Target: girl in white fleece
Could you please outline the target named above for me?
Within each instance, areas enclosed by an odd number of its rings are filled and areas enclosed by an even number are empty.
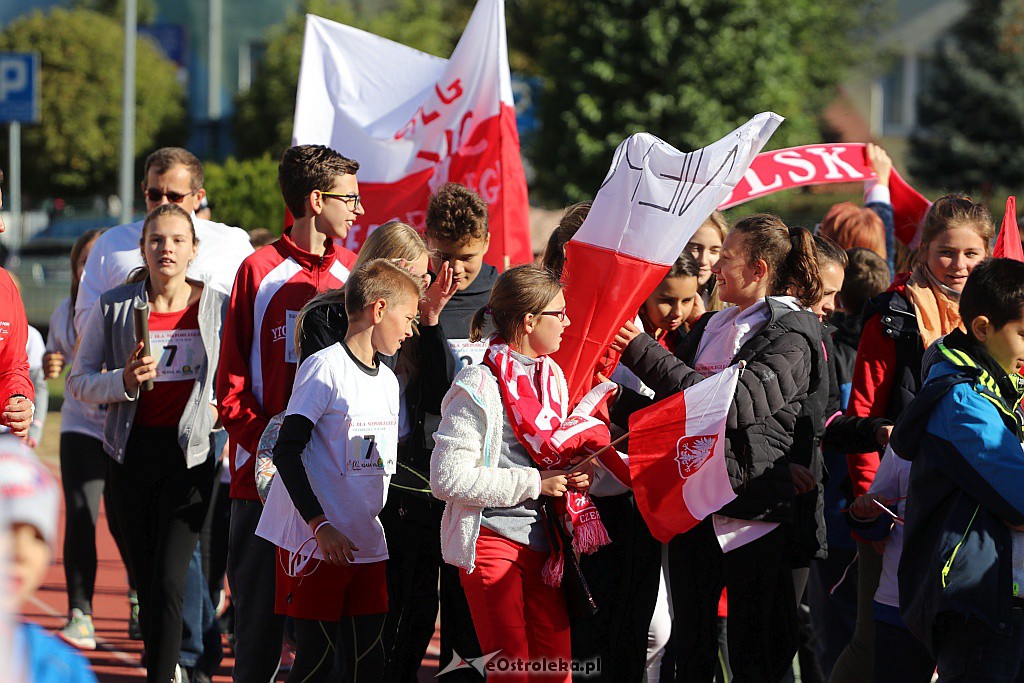
[[[497,334],[491,338],[483,363],[462,369],[442,404],[442,418],[431,459],[431,490],[446,503],[441,530],[442,551],[445,561],[458,567],[483,653],[501,650],[500,658],[488,667],[489,678],[526,681],[532,677],[518,662],[557,661],[568,663],[571,656],[565,598],[560,588],[562,547],[546,530],[542,494],[566,502],[566,513],[573,518],[573,548],[590,553],[609,539],[585,491],[589,483],[588,474],[564,471],[582,455],[609,443],[607,426],[579,409],[570,415],[566,404],[568,394],[561,370],[548,356],[559,348],[563,331],[569,324],[560,283],[550,271],[531,265],[512,268],[497,278],[488,305],[473,317],[472,337],[479,340],[486,316],[490,315]],[[566,671],[546,680],[571,680]]]

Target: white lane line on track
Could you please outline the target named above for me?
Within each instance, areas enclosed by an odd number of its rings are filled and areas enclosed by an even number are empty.
[[[144,670],[140,663],[139,658],[119,650],[111,645],[100,636],[96,636],[97,648],[113,655],[122,662],[132,667]],[[33,595],[28,598],[33,605],[47,613],[50,616],[56,618],[63,618],[64,616],[48,604],[40,599],[35,595]]]

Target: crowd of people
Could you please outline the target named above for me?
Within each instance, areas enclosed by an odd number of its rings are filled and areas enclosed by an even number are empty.
[[[616,333],[609,350],[622,356],[612,377],[594,376],[602,400],[570,406],[563,369],[552,359],[571,321],[563,289],[565,247],[592,209],[588,201],[568,207],[540,262],[499,271],[483,261],[489,245],[486,202],[468,187],[448,182],[430,197],[424,233],[396,220],[375,228],[357,255],[339,245],[363,212],[357,179],[359,164],[324,146],[298,145],[285,151],[277,181],[294,222],[279,239],[254,250],[247,232],[198,216],[206,204],[201,163],[183,148],[163,148],[146,158],[143,187],[148,215],[139,222],[84,234],[73,247],[71,295],[53,312],[41,372],[67,376],[59,445],[66,533],[62,547],[70,613],[58,636],[83,651],[98,647],[91,611],[96,579],[96,526],[101,498],[128,575],[129,636],[142,640],[148,682],[211,680],[223,657],[220,616],[229,602],[234,681],[272,681],[287,667],[287,681],[415,681],[440,616],[441,678],[459,680],[725,681],[777,683],[790,680],[847,682],[1024,681],[1024,499],[1020,368],[1024,362],[1024,263],[990,257],[994,223],[985,206],[961,194],[942,197],[927,211],[914,250],[895,245],[887,153],[870,144],[865,203],[834,205],[813,233],[765,213],[729,222],[717,211],[702,224],[657,287]],[[613,444],[637,411],[743,362],[725,431],[725,464],[736,499],[664,544],[653,537],[630,489],[587,455]],[[39,584],[56,544],[57,484],[27,450],[36,396],[29,374],[27,325],[12,281],[0,270],[0,393],[6,400],[2,422],[15,437],[0,442],[0,473],[18,583],[7,608],[15,611]],[[86,666],[38,629],[23,626],[11,641],[35,680],[92,681]]]

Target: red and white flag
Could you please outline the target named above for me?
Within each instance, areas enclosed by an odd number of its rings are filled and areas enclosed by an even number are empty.
[[[717,511],[736,497],[729,480],[724,453],[724,430],[740,372],[738,366],[734,365],[677,394],[633,414],[629,421],[629,469],[637,505],[653,536],[663,543],[691,529],[707,516]]]
[[[366,212],[353,227],[344,245],[356,251],[371,230],[395,218],[422,230],[430,194],[446,181],[459,182],[477,191],[488,203],[491,240],[486,260],[499,268],[532,260],[527,190],[520,154],[509,68],[503,0],[479,0],[451,59],[442,59],[372,34],[312,15],[307,15],[293,131],[293,144],[324,144],[359,162],[360,193]]]
[[[784,119],[771,112],[760,114],[715,143],[693,152],[682,152],[647,132],[632,135],[617,147],[609,171],[580,230],[566,246],[565,294],[571,326],[566,328],[559,351],[552,355],[566,374],[572,406],[593,386],[596,370],[610,375],[616,361],[606,355],[614,335],[626,320],[632,320],[644,299],[653,292],[696,230],[736,186],[754,158]]]
[[[1009,196],[1007,200],[1005,210],[1000,229],[993,252],[993,257],[1000,258],[1009,258],[1024,262],[1024,247],[1022,243],[1016,216],[1016,201],[1015,196]]]

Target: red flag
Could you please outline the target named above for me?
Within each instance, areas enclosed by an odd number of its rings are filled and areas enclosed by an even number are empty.
[[[358,161],[360,194],[366,212],[351,228],[344,246],[356,251],[369,233],[382,223],[397,218],[421,230],[424,226],[429,195],[448,180],[475,189],[488,202],[490,245],[485,261],[501,269],[532,260],[526,181],[521,159],[509,68],[503,0],[479,0],[451,59],[444,60],[354,28],[307,14],[293,132],[293,144],[324,144]]]
[[[688,531],[708,515],[717,511],[736,497],[729,480],[724,455],[724,432],[729,409],[733,399],[739,374],[738,366],[731,366],[720,373],[705,380],[682,392],[635,413],[630,419],[629,467],[637,505],[653,536],[661,542],[668,542],[676,535]]]
[[[1016,205],[1015,196],[1008,196],[1001,226],[993,252],[993,256],[999,258],[1009,258],[1024,262],[1024,246],[1022,246],[1021,238],[1016,218]]]
[[[742,177],[751,161],[783,120],[771,112],[759,114],[722,139],[694,152],[684,153],[648,133],[636,133],[621,143],[615,152],[610,169],[580,230],[566,246],[565,295],[571,326],[566,329],[560,349],[553,356],[566,375],[571,404],[575,404],[593,385],[596,369],[609,374],[617,359],[607,359],[607,350],[615,334],[627,319],[632,320],[644,299],[652,293],[693,234]]]
[[[798,187],[837,183],[860,182],[877,176],[867,163],[865,143],[808,145],[762,153],[756,157],[734,190],[718,208],[724,210],[763,196]],[[911,245],[932,203],[911,187],[893,168],[889,184],[895,222],[895,237],[905,244]]]
[[[891,175],[889,184],[895,222],[895,237],[904,244],[914,246],[919,230],[932,203],[908,184],[898,173],[894,168]]]

